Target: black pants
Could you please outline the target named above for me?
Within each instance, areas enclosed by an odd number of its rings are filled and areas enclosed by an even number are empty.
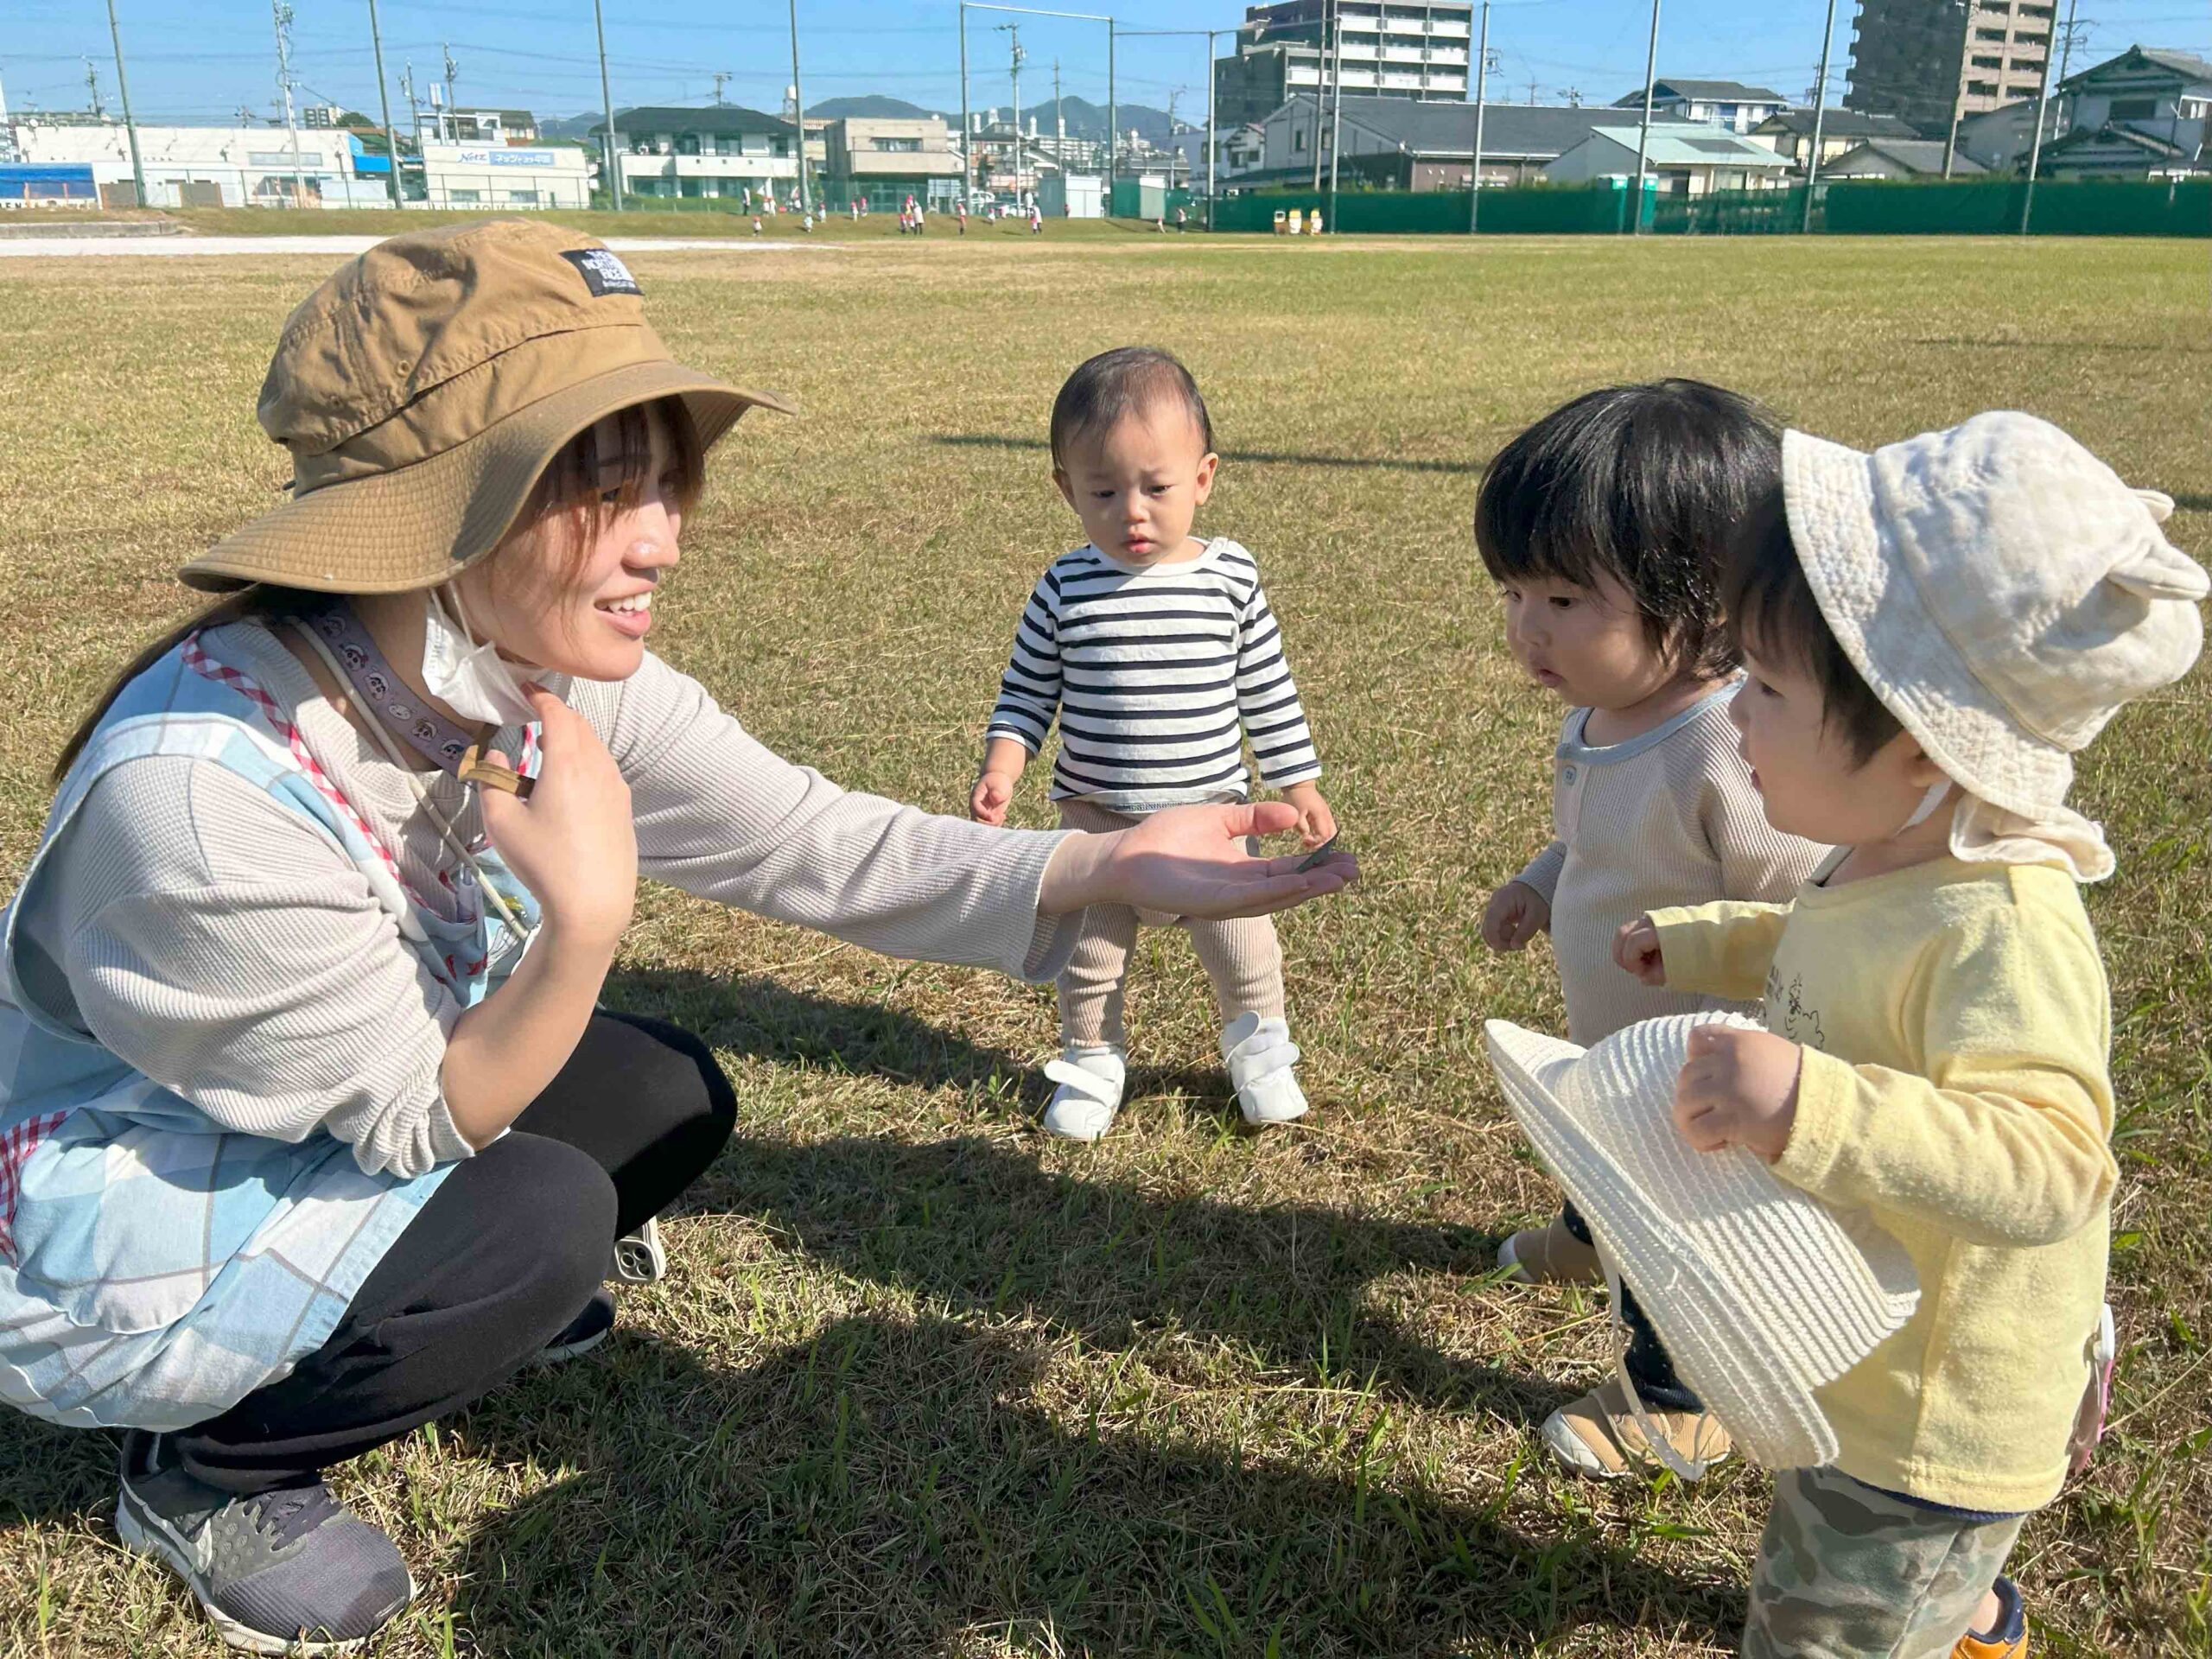
[[[1630,1334],[1624,1366],[1644,1404],[1653,1409],[1695,1412],[1703,1409],[1698,1395],[1683,1382],[1649,1319],[1624,1280],[1621,1285],[1620,1318]],[[1584,1218],[1571,1201],[1562,1204],[1562,1221],[1571,1235],[1586,1245],[1594,1243]]]
[[[577,1315],[604,1279],[614,1239],[660,1211],[703,1172],[726,1144],[734,1122],[734,1098],[709,1050],[691,1034],[657,1020],[604,1014],[594,1017],[568,1064],[505,1136],[456,1166],[367,1277],[328,1341],[283,1379],[256,1390],[222,1414],[172,1437],[186,1468],[202,1481],[245,1495],[292,1484],[467,1406],[510,1376]]]

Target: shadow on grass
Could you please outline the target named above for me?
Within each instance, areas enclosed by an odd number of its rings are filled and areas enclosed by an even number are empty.
[[[2177,509],[2188,511],[2212,511],[2212,494],[2196,493],[2177,493],[2172,497]]]
[[[491,1519],[467,1546],[455,1619],[481,1652],[571,1656],[601,1652],[918,1654],[1010,1645],[1025,1651],[1351,1654],[1529,1651],[1538,1640],[1580,1627],[1659,1626],[1726,1643],[1742,1612],[1738,1589],[1655,1567],[1603,1537],[1586,1509],[1531,1522],[1510,1478],[1471,1501],[1407,1465],[1373,1401],[1328,1414],[1306,1458],[1241,1455],[1217,1416],[1203,1449],[1190,1431],[1225,1402],[1124,1386],[1119,1369],[1096,1372],[1087,1396],[1046,1413],[1033,1403],[1045,1362],[1020,1336],[949,1319],[850,1316],[745,1367],[717,1367],[689,1351],[619,1333],[602,1354],[494,1397],[456,1426],[462,1454],[574,1468],[574,1475]]]
[[[1101,1348],[1124,1349],[1144,1330],[1167,1327],[1210,1336],[1236,1346],[1258,1368],[1376,1383],[1388,1394],[1440,1408],[1481,1408],[1533,1426],[1569,1395],[1548,1382],[1446,1355],[1367,1304],[1372,1281],[1406,1270],[1474,1276],[1493,1268],[1497,1236],[1472,1227],[1364,1217],[1320,1205],[1244,1204],[1084,1175],[1080,1166],[1046,1168],[1042,1140],[1016,1147],[978,1134],[920,1143],[863,1135],[803,1141],[741,1135],[674,1210],[756,1217],[837,1269],[962,1310],[995,1315],[1027,1310]],[[763,981],[734,982],[689,973],[645,972],[610,978],[610,1003],[682,1023],[718,1048],[779,1064],[809,1064],[935,1086],[992,1085],[1020,1078],[1031,1110],[1043,1096],[1027,1061],[980,1046],[894,1009],[805,995]],[[1175,1092],[1213,1103],[1228,1134],[1237,1116],[1218,1071],[1163,1070],[1133,1073],[1131,1098]]]
[[[1483,470],[1484,462],[1381,457],[1363,457],[1231,449],[1220,452],[1224,461],[1261,464],[1280,464],[1334,468],[1373,469],[1475,475]],[[963,435],[939,434],[931,441],[946,447],[1011,449],[1036,452],[1050,449],[1046,441],[1001,435],[981,434]]]

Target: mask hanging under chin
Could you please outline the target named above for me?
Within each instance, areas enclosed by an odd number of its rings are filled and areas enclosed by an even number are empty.
[[[496,645],[474,641],[457,588],[449,585],[429,590],[422,669],[424,688],[464,719],[504,727],[526,725],[537,717],[524,691],[523,672],[500,658]]]
[[[1900,827],[1898,834],[1910,830],[1927,821],[1948,794],[1952,786],[1950,780],[1945,778],[1929,787],[1913,812]]]

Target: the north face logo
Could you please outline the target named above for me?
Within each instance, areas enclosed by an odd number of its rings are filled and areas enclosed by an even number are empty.
[[[592,296],[603,296],[611,294],[642,295],[640,287],[622,260],[613,251],[602,248],[563,251],[562,256],[577,268]]]

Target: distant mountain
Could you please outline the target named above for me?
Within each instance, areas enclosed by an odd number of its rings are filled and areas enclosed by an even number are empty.
[[[1060,111],[1065,121],[1070,137],[1104,142],[1108,136],[1108,106],[1071,95],[1060,99]],[[1130,102],[1119,102],[1115,108],[1115,122],[1124,135],[1133,129],[1153,143],[1164,144],[1171,134],[1169,118],[1166,111]],[[1039,133],[1051,131],[1053,117],[1052,101],[1048,96],[1034,105],[1024,105],[1024,123],[1033,112],[1037,116]],[[1203,100],[1196,105],[1196,124],[1204,124]],[[1191,111],[1184,111],[1179,118],[1182,124],[1191,124]]]
[[[588,139],[594,126],[604,121],[602,112],[592,111],[571,117],[543,119],[538,123],[539,134],[545,139]]]
[[[831,98],[808,107],[807,115],[814,118],[925,118],[935,112],[899,99],[883,95],[865,95]],[[952,123],[957,125],[957,114]]]

